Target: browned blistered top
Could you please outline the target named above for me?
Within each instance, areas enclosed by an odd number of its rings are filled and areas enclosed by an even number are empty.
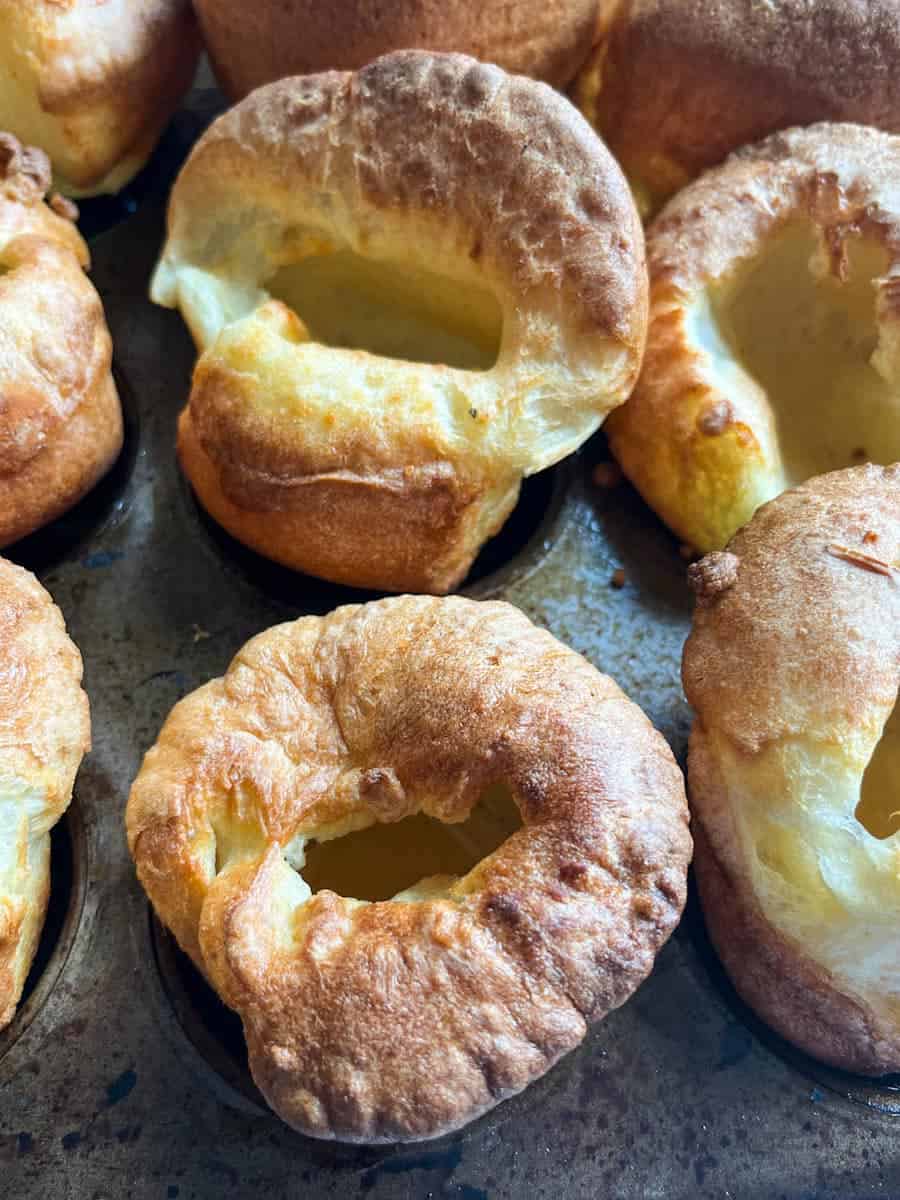
[[[645,190],[651,207],[740,146],[754,142],[779,129],[821,121],[854,122],[900,133],[900,82],[895,65],[900,59],[900,7],[892,0],[622,0],[593,59],[585,67],[581,82],[586,112],[596,122],[629,175]]]
[[[0,524],[4,501],[3,478],[14,475],[38,454],[58,428],[72,416],[86,396],[92,395],[110,372],[111,344],[100,299],[83,272],[89,261],[87,247],[71,220],[52,211],[43,201],[50,179],[49,163],[41,150],[22,147],[16,139],[5,133],[0,136],[0,382]]]
[[[815,478],[764,506],[730,544],[728,555],[712,554],[691,568],[703,579],[714,579],[724,558],[729,560],[731,583],[697,608],[684,655],[684,683],[687,697],[706,722],[749,753],[786,736],[846,740],[848,732],[871,724],[873,708],[892,708],[900,682],[898,631],[900,624],[900,466],[866,465]]]
[[[507,604],[403,596],[277,626],[244,646],[224,676],[176,705],[134,784],[127,810],[128,837],[141,879],[161,917],[244,1023],[254,1077],[280,1116],[309,1134],[361,1141],[415,1139],[455,1128],[531,1081],[584,1036],[586,1025],[622,1002],[644,977],[680,915],[690,850],[682,779],[665,741],[614,683]],[[465,876],[431,899],[361,903],[324,890],[311,896],[285,858],[286,846],[323,828],[336,832],[421,811],[449,822],[463,819],[487,787],[508,785],[522,814],[523,826]]]
[[[597,23],[598,0],[480,0],[393,0],[386,4],[373,4],[363,0],[263,0],[254,4],[241,0],[198,0],[196,6],[211,58],[223,87],[234,98],[242,97],[255,88],[279,78],[334,69],[357,69],[388,52],[408,48],[464,52],[485,61],[497,63],[507,70],[539,78],[559,87],[568,83],[591,50]]]
[[[29,572],[0,558],[0,773],[5,780],[18,779],[44,793],[45,812],[38,820],[47,830],[67,806],[77,766],[90,744],[88,699],[81,689],[82,664],[79,652],[66,633],[62,615],[46,591]]]
[[[240,198],[248,220],[257,206],[259,219],[276,219],[285,210],[299,223],[318,193],[333,196],[335,220],[368,221],[375,214],[410,219],[409,234],[416,233],[415,216],[425,213],[461,229],[465,252],[492,265],[526,304],[530,294],[545,289],[560,298],[571,322],[587,333],[606,334],[638,359],[642,344],[645,294],[641,229],[623,175],[576,109],[550,87],[460,55],[401,52],[385,56],[355,73],[332,72],[283,80],[259,90],[217,121],[199,141],[175,185],[170,210],[170,248],[188,259],[216,230],[221,238]]]

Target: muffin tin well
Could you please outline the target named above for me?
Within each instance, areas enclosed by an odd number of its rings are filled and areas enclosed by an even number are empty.
[[[192,1056],[194,1068],[211,1089],[232,1107],[256,1116],[271,1115],[249,1072],[246,1048],[239,1017],[225,1006],[188,957],[181,951],[172,935],[148,907],[148,953],[152,954],[153,966],[158,975],[164,997]]]
[[[123,417],[123,446],[115,463],[99,483],[74,506],[56,520],[4,549],[1,555],[33,572],[40,574],[75,553],[108,524],[122,518],[125,505],[124,496],[137,456],[140,436],[138,408],[134,392],[120,369],[113,363],[113,373],[121,404]]]
[[[892,1117],[900,1116],[900,1075],[888,1075],[878,1078],[868,1078],[834,1068],[809,1056],[781,1037],[761,1020],[737,993],[718,958],[706,931],[696,893],[692,890],[683,925],[693,938],[696,949],[708,972],[709,980],[732,1010],[737,1018],[760,1043],[812,1083],[843,1099]]]
[[[518,503],[500,532],[486,543],[459,589],[466,594],[478,596],[494,591],[510,578],[519,578],[534,567],[549,548],[557,530],[569,469],[567,464],[560,464],[524,481]],[[196,522],[198,535],[218,557],[227,571],[237,574],[274,601],[299,613],[324,614],[340,604],[358,603],[375,598],[382,593],[335,584],[291,570],[262,556],[235,539],[203,509],[186,479],[180,477],[179,493],[189,518]]]
[[[150,910],[148,928],[151,955],[164,1003],[159,1018],[165,1025],[172,1017],[177,1027],[170,1041],[188,1058],[199,1082],[222,1102],[247,1115],[279,1124],[251,1077],[240,1018],[224,1005],[186,954],[182,952],[172,936]],[[425,1143],[430,1153],[484,1136],[509,1120],[524,1120],[551,1100],[565,1082],[559,1069],[540,1078],[525,1090],[496,1107],[459,1131]],[[294,1132],[297,1150],[317,1161],[367,1164],[410,1148],[399,1146],[359,1146],[318,1141]]]

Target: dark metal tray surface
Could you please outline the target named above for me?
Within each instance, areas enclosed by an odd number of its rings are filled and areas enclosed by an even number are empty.
[[[151,306],[145,292],[163,231],[161,200],[173,167],[218,101],[213,96],[180,117],[163,153],[125,202],[88,205],[84,219],[95,230],[139,210],[95,241],[93,277],[106,304],[127,420],[126,450],[106,482],[64,519],[7,552],[35,571],[54,595],[82,652],[92,708],[94,750],[82,766],[72,807],[53,835],[53,895],[41,946],[19,1014],[0,1038],[0,1195],[18,1200],[184,1200],[230,1196],[412,1198],[443,1200],[753,1197],[828,1198],[900,1197],[899,1091],[827,1070],[786,1047],[742,1008],[708,948],[695,900],[645,985],[544,1079],[455,1137],[407,1147],[350,1148],[304,1139],[269,1113],[250,1080],[238,1019],[223,1007],[150,913],[127,854],[122,821],[129,785],[175,700],[223,670],[248,637],[277,622],[368,596],[284,571],[243,549],[203,515],[179,473],[173,452],[175,419],[187,396],[194,351],[179,316]],[[679,683],[680,650],[689,625],[690,602],[677,545],[627,485],[604,491],[591,485],[592,466],[607,455],[600,436],[572,460],[530,482],[506,531],[484,552],[464,590],[472,596],[507,598],[614,677],[666,735],[683,763],[690,717]],[[626,584],[611,585],[621,566]]]

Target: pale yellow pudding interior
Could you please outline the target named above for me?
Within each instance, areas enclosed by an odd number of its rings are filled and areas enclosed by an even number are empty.
[[[495,850],[522,824],[516,803],[507,789],[498,785],[486,791],[465,822],[450,824],[420,813],[395,823],[376,823],[364,829],[321,841],[310,839],[304,844],[302,865],[295,860],[304,880],[313,893],[327,888],[347,898],[369,901],[392,899],[413,900],[439,894]]]
[[[367,259],[347,249],[309,257],[281,269],[264,284],[267,293],[289,306],[306,325],[313,340],[332,347],[363,350],[388,358],[438,364],[469,370],[488,370],[497,362],[502,330],[502,310],[494,294],[470,281],[465,284],[419,267],[387,261]]]
[[[17,918],[23,920],[17,936],[10,940],[12,951],[4,969],[12,972],[12,978],[2,990],[6,993],[10,981],[17,1001],[33,956],[45,914],[50,865],[50,840],[47,826],[55,822],[59,814],[54,811],[43,788],[0,773],[0,912],[5,912],[12,929]]]
[[[735,798],[734,815],[759,904],[765,916],[781,933],[800,942],[805,954],[844,981],[844,985],[877,997],[877,1003],[900,1018],[900,955],[896,933],[896,915],[900,901],[900,705],[895,703],[873,748],[870,729],[821,742],[801,735],[775,740],[749,759],[724,739],[715,739],[715,752],[727,791]]]
[[[890,262],[886,249],[872,238],[853,233],[846,237],[846,276],[843,281],[829,271],[820,240],[809,223],[793,222],[767,243],[764,252],[711,291],[710,306],[721,344],[765,391],[774,412],[787,487],[810,477],[866,460],[889,463],[900,459],[900,378],[885,378],[894,373],[875,352],[878,344],[875,280],[885,273]]]
[[[883,733],[863,776],[859,803],[856,809],[856,817],[873,836],[880,839],[888,838],[900,829],[900,704],[896,704],[886,724]]]

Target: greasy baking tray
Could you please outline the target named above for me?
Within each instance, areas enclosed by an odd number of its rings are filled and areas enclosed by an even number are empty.
[[[792,1052],[753,1020],[733,995],[708,948],[694,901],[647,983],[543,1080],[457,1136],[410,1147],[345,1148],[303,1139],[268,1113],[248,1074],[240,1028],[151,916],[127,856],[122,816],[130,782],[174,701],[223,669],[248,637],[273,623],[360,598],[358,593],[282,571],[238,546],[199,511],[172,456],[176,414],[185,400],[194,353],[180,318],[149,305],[145,290],[162,232],[161,198],[175,164],[218,100],[195,96],[150,171],[122,200],[89,205],[84,214],[89,230],[114,225],[93,243],[94,273],[111,325],[127,422],[124,456],[105,483],[65,519],[9,552],[36,571],[59,603],[84,657],[93,716],[94,749],[81,770],[71,811],[53,834],[53,895],[41,946],[20,1012],[0,1040],[0,1196],[39,1200],[246,1196],[425,1197],[483,1200],[492,1197],[899,1197],[898,1091],[825,1070]],[[530,483],[506,532],[484,553],[464,590],[478,597],[505,597],[615,677],[667,736],[683,762],[689,716],[679,683],[680,650],[689,624],[690,602],[677,545],[626,485],[604,491],[591,484],[592,466],[606,454],[599,437],[574,459]],[[624,568],[624,587],[611,583],[618,568]]]

